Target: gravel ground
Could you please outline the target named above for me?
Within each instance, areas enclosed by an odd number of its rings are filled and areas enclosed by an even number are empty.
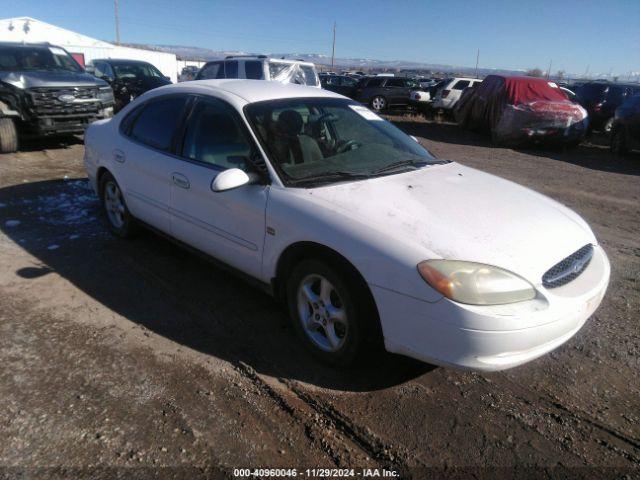
[[[31,145],[19,153],[0,157],[0,478],[222,478],[232,476],[234,468],[274,467],[387,468],[406,478],[584,477],[597,478],[637,478],[640,474],[640,328],[640,156],[616,160],[601,146],[589,143],[571,151],[515,150],[493,147],[481,136],[459,131],[455,125],[431,123],[407,116],[392,119],[437,155],[514,180],[565,203],[588,220],[613,263],[611,283],[601,307],[575,337],[553,353],[524,366],[501,373],[479,374],[434,367],[397,356],[383,355],[352,371],[335,371],[316,363],[297,343],[282,308],[265,294],[149,232],[129,242],[108,235],[100,218],[98,204],[84,178],[81,143]]]

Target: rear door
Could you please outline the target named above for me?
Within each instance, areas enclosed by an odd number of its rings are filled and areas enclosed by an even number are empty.
[[[406,86],[405,79],[401,78],[390,78],[386,80],[384,88],[389,104],[404,104],[408,103],[409,93],[408,87]]]
[[[170,233],[170,212],[172,180],[171,173],[174,159],[173,152],[177,132],[186,109],[187,96],[183,94],[175,94],[152,99],[133,111],[123,121],[123,131],[119,143],[113,151],[113,157],[115,165],[121,165],[123,174],[115,176],[124,192],[128,208],[135,217],[166,233]]]
[[[257,183],[222,192],[214,192],[211,187],[213,181],[220,172],[232,168],[239,168],[248,172],[253,172],[249,159],[258,151],[237,111],[223,100],[207,97],[196,97],[180,140],[179,158],[174,159],[172,173],[172,236],[254,277],[260,277],[265,230],[265,212],[269,186]]]

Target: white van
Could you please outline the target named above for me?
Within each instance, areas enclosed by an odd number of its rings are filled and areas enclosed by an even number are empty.
[[[314,63],[295,60],[270,58],[264,55],[250,56],[227,56],[224,60],[208,61],[200,70],[196,76],[195,80],[233,78],[275,81],[305,85],[320,88],[320,83]]]

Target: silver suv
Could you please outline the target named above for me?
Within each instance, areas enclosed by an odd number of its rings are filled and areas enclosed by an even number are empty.
[[[229,56],[222,60],[208,62],[202,67],[196,76],[195,80],[233,78],[275,81],[305,85],[320,88],[320,83],[314,63],[295,60],[270,58],[265,55],[257,56]]]

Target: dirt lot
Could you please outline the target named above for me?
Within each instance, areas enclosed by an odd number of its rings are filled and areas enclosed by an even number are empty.
[[[536,150],[522,151],[491,147],[484,138],[459,131],[454,125],[415,122],[409,117],[396,117],[397,125],[419,138],[435,154],[517,181],[563,202],[583,215],[593,228],[612,261],[612,280],[603,304],[577,336],[553,353],[515,370],[491,374],[461,372],[385,355],[354,371],[334,371],[314,362],[296,341],[282,309],[267,295],[149,232],[129,242],[109,236],[100,220],[97,201],[83,177],[81,144],[40,144],[0,158],[0,467],[0,477],[139,478],[148,477],[197,478],[230,476],[238,467],[388,467],[406,478],[541,477],[637,478],[640,473],[640,156],[617,161],[598,145],[586,145],[569,152]]]

